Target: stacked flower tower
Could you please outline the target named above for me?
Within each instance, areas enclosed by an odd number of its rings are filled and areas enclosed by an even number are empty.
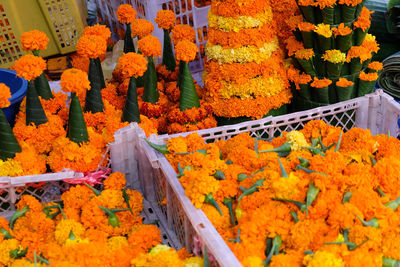
[[[268,1],[251,0],[243,2],[231,0],[216,0],[212,2],[208,17],[209,21],[209,29],[206,53],[207,61],[205,69],[205,98],[212,105],[215,116],[234,122],[243,117],[260,118],[266,115],[272,110],[281,108],[285,109],[283,105],[290,102],[291,94],[286,76],[286,70],[284,66],[284,57],[277,38],[277,26],[274,21],[272,9]]]
[[[378,76],[378,72],[381,68],[381,64],[377,62],[370,63],[373,56],[380,49],[373,35],[367,33],[370,27],[371,12],[364,6],[365,0],[298,0],[298,5],[304,17],[293,31],[294,35],[286,40],[288,53],[292,58],[294,66],[288,72],[288,77],[296,91],[295,95],[298,102],[309,103],[308,107],[335,103],[364,95],[372,91]]]

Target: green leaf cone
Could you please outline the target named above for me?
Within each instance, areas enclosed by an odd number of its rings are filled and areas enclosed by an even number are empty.
[[[179,90],[180,88],[180,110],[182,111],[195,107],[200,107],[200,104],[198,96],[195,87],[192,76],[189,69],[188,65],[189,64],[185,62],[182,73],[180,80],[181,80]]]
[[[303,16],[305,19],[305,21],[314,24],[316,24],[315,16],[314,12],[314,8],[311,6],[303,6],[299,5],[299,7]]]
[[[177,87],[180,88],[181,80],[183,75],[183,71],[185,67],[185,63],[184,61],[180,61],[179,64],[178,74]]]
[[[325,87],[323,88],[314,88],[313,91],[315,92],[315,96],[318,103],[323,103],[328,104],[330,103],[329,98],[329,87]]]
[[[323,21],[324,25],[325,24],[333,25],[334,23],[334,16],[335,12],[334,11],[334,7],[325,7],[325,8],[321,10]]]
[[[91,89],[87,91],[86,95],[85,104],[85,111],[94,113],[101,112],[104,110],[104,105],[102,100],[101,89],[102,89],[101,76],[98,72],[98,68],[96,65],[95,59],[90,59],[88,78],[90,82]]]
[[[140,114],[138,104],[137,95],[136,78],[132,76],[130,79],[125,106],[123,110],[122,119],[123,122],[140,122]]]
[[[357,97],[359,97],[363,96],[372,92],[374,87],[376,83],[376,81],[364,81],[360,79],[358,85],[357,93]]]
[[[33,123],[37,126],[41,124],[45,123],[48,121],[45,113],[43,108],[36,90],[33,81],[29,81],[28,86],[26,100],[26,125],[31,125],[29,124]]]
[[[79,100],[76,94],[74,92],[71,97],[71,101],[70,106],[68,123],[67,136],[70,140],[78,144],[89,141],[87,129],[82,110]]]
[[[132,52],[136,52],[135,49],[131,34],[131,25],[132,24],[128,23],[126,25],[126,30],[124,40],[124,50],[123,48],[124,53]]]
[[[46,76],[44,72],[42,72],[42,74],[34,80],[35,88],[39,96],[44,99],[49,100],[49,99],[53,98],[53,95],[49,85],[49,83]]]
[[[101,89],[107,88],[106,87],[103,71],[103,69],[102,71],[101,61],[99,57],[95,59],[94,60],[96,64],[97,70],[97,71],[100,77]]]
[[[168,30],[166,29],[164,29],[164,34],[163,55],[162,64],[166,66],[166,68],[170,71],[174,71],[176,67],[176,62],[174,57],[170,35]]]
[[[16,138],[2,109],[0,109],[0,159],[3,160],[7,160],[8,158],[12,158],[14,157],[16,153],[18,153],[22,151],[20,146]]]
[[[352,22],[355,18],[355,14],[357,9],[357,6],[354,6],[342,5],[342,22],[344,23],[348,23]]]
[[[143,101],[146,102],[153,103],[153,104],[158,102],[159,98],[159,94],[157,86],[157,79],[155,67],[152,55],[151,57],[148,57],[148,62],[147,69],[144,75],[144,84]]]

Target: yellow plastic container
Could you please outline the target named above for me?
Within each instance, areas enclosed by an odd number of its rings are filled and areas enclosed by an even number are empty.
[[[0,68],[8,68],[12,66],[14,61],[26,53],[21,47],[20,38],[22,33],[36,29],[45,32],[50,39],[47,50],[41,51],[41,56],[45,57],[60,54],[66,54],[75,51],[75,46],[77,41],[80,37],[86,23],[86,18],[82,9],[82,0],[0,0]]]

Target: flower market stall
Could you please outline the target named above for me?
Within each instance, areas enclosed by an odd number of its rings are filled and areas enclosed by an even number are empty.
[[[400,146],[400,105],[381,90],[374,91],[376,82],[384,65],[373,58],[380,48],[374,36],[368,32],[371,24],[371,12],[362,0],[214,0],[210,1],[188,0],[95,0],[87,7],[98,6],[98,24],[85,27],[73,43],[74,54],[68,55],[68,66],[59,71],[58,91],[51,90],[55,75],[49,75],[49,58],[44,58],[54,41],[47,32],[33,27],[16,37],[23,52],[17,55],[0,85],[0,266],[252,266],[397,266],[400,262],[397,252],[399,245],[397,154]],[[10,14],[9,6],[0,3],[0,7]],[[11,81],[10,74],[20,79],[21,83]],[[91,23],[95,20],[93,10],[89,10]],[[9,114],[11,104],[15,114]]]

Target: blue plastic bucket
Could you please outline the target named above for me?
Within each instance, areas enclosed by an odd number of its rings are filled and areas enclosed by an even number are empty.
[[[15,122],[15,117],[19,109],[21,103],[26,94],[28,82],[24,79],[17,77],[16,72],[11,70],[5,69],[0,69],[0,83],[3,83],[10,87],[12,97],[10,100],[10,107],[3,109],[5,115],[11,126],[13,126]]]

